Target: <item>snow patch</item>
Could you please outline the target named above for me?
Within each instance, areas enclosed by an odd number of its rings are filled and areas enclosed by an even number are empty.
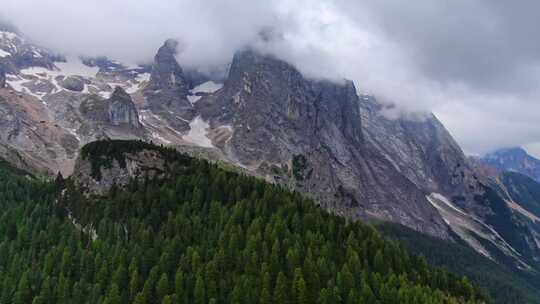
[[[200,93],[213,93],[217,91],[223,87],[223,84],[216,83],[212,81],[208,81],[196,87],[191,91],[193,94]]]
[[[196,87],[192,90],[191,91],[191,95],[187,96],[188,100],[192,105],[194,104],[202,98],[203,97],[196,94],[199,93],[204,93],[209,94],[213,93],[217,91],[223,87],[223,84],[216,83],[212,81],[208,81]]]
[[[15,75],[8,74],[6,82],[10,85],[12,89],[20,93],[24,93],[32,96],[40,100],[45,104],[46,104],[42,99],[46,94],[47,93],[41,92],[33,92],[28,88],[24,85],[31,82],[31,81],[19,77]]]
[[[208,136],[207,128],[208,129],[210,125],[199,116],[197,116],[190,124],[190,130],[187,135],[183,136],[183,140],[191,143],[201,147],[214,148],[212,142]]]
[[[0,50],[0,58],[3,58],[11,56],[11,53],[8,52],[1,49]]]
[[[18,76],[10,74],[7,74],[6,77],[6,81],[13,89],[14,90],[18,92],[26,93],[28,90],[27,88],[23,86],[23,84],[28,82],[28,80],[23,79],[18,77]]]
[[[168,140],[157,133],[155,132],[151,132],[152,137],[159,140],[160,141],[166,144],[171,144],[171,141]]]
[[[437,193],[433,193],[425,197],[436,208],[441,216],[451,229],[473,248],[478,252],[486,257],[491,258],[490,254],[485,248],[477,239],[477,236],[490,242],[507,255],[514,258],[522,267],[528,269],[531,267],[520,259],[520,254],[509,244],[491,227],[472,215],[466,213],[457,207],[448,199],[444,195]]]
[[[80,58],[76,57],[70,57],[72,58],[67,58],[66,62],[55,62],[56,67],[59,69],[58,74],[66,76],[79,76],[91,78],[95,77],[99,71],[99,67],[91,67],[84,64]]]
[[[31,68],[27,68],[20,71],[21,74],[29,76],[32,76],[40,79],[49,81],[55,87],[53,91],[53,93],[55,93],[63,90],[63,89],[59,84],[56,79],[57,76],[62,76],[57,72],[59,71],[52,71],[42,67],[29,67]]]
[[[112,90],[111,92],[105,91],[101,91],[97,93],[99,94],[98,95],[101,97],[105,99],[109,99],[111,97],[112,93]]]
[[[135,79],[139,82],[142,82],[149,81],[151,76],[151,74],[149,73],[141,73],[140,75],[139,73]]]
[[[72,134],[80,143],[81,139],[80,136],[78,134],[76,129],[72,128],[66,128],[67,132],[68,130],[70,134]]]
[[[2,31],[0,31],[0,35],[1,35],[3,39],[12,40],[13,40],[20,37],[16,34],[12,32]]]
[[[202,96],[190,95],[188,96],[187,97],[188,101],[193,105],[194,104],[202,98]]]

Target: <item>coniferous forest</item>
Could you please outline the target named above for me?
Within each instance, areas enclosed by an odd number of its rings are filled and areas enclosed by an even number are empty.
[[[0,302],[8,304],[93,303],[115,304],[120,303],[152,304],[179,303],[345,303],[349,304],[374,303],[485,303],[487,298],[464,277],[457,277],[442,269],[430,267],[425,259],[410,254],[395,241],[386,240],[373,227],[328,214],[307,198],[261,180],[222,169],[217,165],[183,155],[172,150],[135,142],[128,145],[117,141],[94,142],[83,151],[86,158],[109,166],[113,156],[120,164],[123,153],[153,148],[167,158],[169,171],[166,178],[144,177],[132,180],[125,188],[113,186],[107,195],[99,197],[85,195],[68,180],[49,181],[33,177],[11,167],[5,163],[0,163]]]

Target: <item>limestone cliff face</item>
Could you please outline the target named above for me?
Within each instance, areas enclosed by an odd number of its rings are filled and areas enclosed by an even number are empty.
[[[107,131],[114,132],[116,128],[121,128],[128,131],[130,130],[135,134],[142,132],[138,112],[130,96],[121,88],[117,87],[109,99],[104,99],[96,95],[90,95],[84,98],[81,103],[79,109],[83,117],[82,123],[85,134],[97,134],[101,132],[107,133]]]
[[[178,94],[186,96],[188,92],[189,88],[188,82],[185,77],[182,69],[176,60],[178,42],[169,38],[159,50],[155,56],[149,85],[148,85],[147,89],[152,90],[158,90],[162,89],[171,90],[175,90]]]
[[[439,237],[448,238],[448,230],[442,219],[426,199],[424,193],[394,167],[392,163],[371,146],[365,144],[358,97],[354,85],[348,81],[337,83],[307,79],[294,67],[278,59],[248,50],[239,53],[234,57],[228,80],[220,91],[199,101],[197,105],[204,119],[209,120],[211,127],[228,126],[234,131],[222,149],[227,156],[241,165],[270,179],[312,196],[330,211],[354,219],[382,219],[394,221]]]
[[[164,171],[166,165],[166,161],[158,151],[150,150],[144,150],[133,153],[125,153],[123,156],[126,163],[120,164],[117,160],[113,159],[110,166],[103,166],[99,167],[99,175],[94,175],[92,160],[79,156],[76,161],[73,175],[70,178],[74,185],[81,189],[85,195],[103,195],[109,191],[113,185],[121,187],[127,185],[130,179],[160,176]]]
[[[378,103],[374,97],[365,95],[360,97],[360,112],[362,116],[363,128],[367,145],[371,146],[392,163],[395,168],[419,188],[429,193],[440,193],[454,200],[458,206],[476,214],[481,215],[490,211],[474,202],[474,195],[483,195],[484,191],[478,175],[461,149],[449,133],[433,114],[427,114],[417,117],[389,119],[382,114],[383,106]]]
[[[110,123],[115,126],[120,126],[124,125],[129,126],[135,128],[140,128],[141,126],[137,110],[129,94],[128,94],[121,88],[117,87],[108,101],[109,105],[108,113]]]
[[[192,106],[187,97],[190,89],[190,85],[182,69],[176,60],[177,48],[178,42],[169,38],[158,51],[154,59],[150,80],[144,91],[144,95],[145,101],[151,111],[163,117],[174,129],[181,130],[186,130],[190,128],[186,122],[194,118],[195,114]]]

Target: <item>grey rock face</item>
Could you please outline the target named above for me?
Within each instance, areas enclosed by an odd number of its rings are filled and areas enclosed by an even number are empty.
[[[61,82],[61,86],[70,91],[82,92],[84,88],[84,82],[82,78],[78,76],[69,76],[62,80]]]
[[[128,94],[121,88],[117,87],[108,101],[109,103],[109,108],[108,110],[110,123],[115,126],[119,126],[124,125],[130,126],[134,128],[140,128],[141,126],[137,110],[129,94]]]
[[[89,95],[84,98],[80,106],[80,111],[85,118],[94,122],[114,126],[128,126],[136,129],[141,127],[137,110],[130,96],[122,88],[117,87],[109,99],[105,100],[96,95]]]
[[[394,221],[424,232],[444,238],[448,238],[448,230],[442,219],[425,198],[425,193],[418,188],[372,147],[365,145],[358,98],[353,82],[333,83],[306,79],[292,66],[280,60],[248,50],[235,54],[229,77],[223,88],[215,94],[204,98],[196,104],[203,117],[214,127],[225,125],[232,126],[234,132],[223,148],[224,153],[244,166],[273,181],[281,183],[312,196],[327,209],[337,214],[354,219],[382,219]]]
[[[182,69],[176,60],[177,48],[178,42],[169,38],[158,51],[154,59],[150,80],[144,91],[144,97],[151,111],[163,117],[174,129],[184,131],[189,129],[187,121],[192,120],[195,116],[194,110],[192,105],[187,98],[190,87],[190,82],[186,77]]]
[[[372,96],[360,96],[360,105],[366,143],[371,146],[392,163],[397,170],[415,184],[419,188],[429,193],[440,193],[451,199],[456,198],[456,204],[465,209],[480,215],[489,211],[474,202],[474,196],[484,194],[479,178],[459,146],[448,132],[435,116],[431,114],[418,117],[390,119],[381,114],[382,107]]]
[[[158,51],[154,59],[154,63],[152,67],[151,79],[148,88],[153,90],[166,89],[175,89],[179,94],[187,95],[189,88],[182,69],[176,60],[178,42],[172,39],[168,39]]]
[[[108,111],[109,109],[109,105],[107,101],[103,99],[96,95],[89,95],[84,97],[80,105],[79,111],[83,115],[84,119],[86,119],[94,122],[105,123],[109,123],[109,115]]]
[[[98,180],[92,176],[92,165],[89,160],[82,159],[82,157],[78,157],[75,163],[74,173],[71,177],[72,181],[85,192],[85,195],[101,195],[106,193],[113,185],[124,186],[128,184],[131,179],[136,178],[152,177],[163,173],[166,164],[164,160],[158,152],[154,151],[148,151],[144,150],[134,154],[126,154],[126,167],[122,169],[115,159],[111,168],[101,168],[101,176]]]
[[[0,64],[0,89],[5,88],[6,86],[6,74],[4,70]]]

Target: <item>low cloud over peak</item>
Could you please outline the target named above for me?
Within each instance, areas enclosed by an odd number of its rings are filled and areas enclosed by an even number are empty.
[[[295,1],[191,0],[101,0],[85,1],[51,0],[37,8],[35,0],[4,0],[1,17],[13,23],[36,43],[65,54],[94,56],[103,55],[126,62],[148,62],[167,38],[178,39],[182,51],[177,57],[183,66],[210,69],[227,65],[237,50],[248,45],[254,45],[292,63],[308,76],[335,79],[348,78],[354,80],[359,91],[375,95],[395,105],[398,112],[432,111],[442,120],[468,153],[481,153],[504,146],[540,147],[540,127],[537,123],[540,110],[538,81],[540,77],[540,40],[534,38],[540,21],[535,14],[540,7],[536,1],[523,1],[519,5],[485,0],[473,1],[460,0],[452,1],[418,0],[404,5],[402,1],[304,0]],[[279,34],[279,38],[260,43],[260,34],[265,28]]]

